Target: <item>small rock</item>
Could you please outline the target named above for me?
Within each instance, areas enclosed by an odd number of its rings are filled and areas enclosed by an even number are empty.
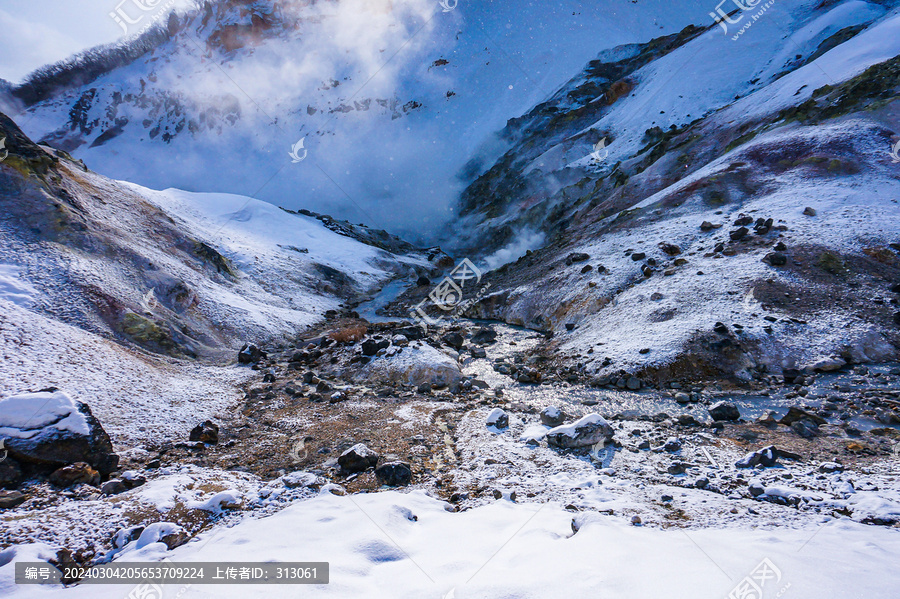
[[[576,252],[568,255],[565,261],[566,265],[570,265],[586,261],[590,259],[590,257],[588,254],[581,252]]]
[[[808,419],[801,419],[793,422],[790,426],[793,431],[803,438],[812,438],[817,436],[819,432],[818,425],[814,422]]]
[[[843,465],[835,462],[825,462],[819,466],[819,471],[823,473],[829,473],[842,472],[844,469]]]
[[[702,478],[699,478],[695,481],[694,486],[699,489],[704,489],[709,486],[709,479],[704,477],[700,477]]]
[[[735,463],[735,467],[741,469],[752,468],[758,465],[765,467],[772,467],[776,465],[779,454],[779,450],[774,446],[768,446],[758,451],[752,452],[748,454],[740,460]]]
[[[782,266],[786,265],[787,261],[787,256],[780,252],[773,252],[766,255],[764,261],[768,263],[772,266]]]
[[[690,395],[684,392],[680,392],[675,394],[674,399],[677,403],[682,404],[686,404],[690,403],[691,399]]]
[[[627,389],[635,391],[640,389],[642,386],[642,382],[639,378],[631,376],[626,379],[625,385]]]
[[[738,229],[730,232],[729,236],[732,241],[738,241],[746,237],[750,230],[746,227],[741,227]]]
[[[631,259],[636,262],[639,261],[643,260],[646,258],[646,254],[642,252],[637,252],[630,255]]]
[[[846,361],[839,357],[828,357],[817,360],[812,367],[815,372],[833,372],[839,370],[846,365]]]
[[[267,354],[256,345],[248,342],[244,344],[238,354],[238,360],[240,364],[254,364],[259,362],[267,357]]]
[[[461,334],[457,332],[450,332],[442,337],[441,340],[447,345],[452,347],[457,350],[462,348],[465,340]]]
[[[588,414],[572,424],[555,427],[547,432],[547,441],[549,446],[567,449],[592,446],[602,441],[606,442],[612,439],[613,430],[610,424],[599,414]]]
[[[803,211],[803,214],[807,216],[816,216],[817,212],[814,208],[810,207],[806,207]]]
[[[734,404],[724,401],[719,401],[707,410],[715,422],[725,421],[737,421],[740,417],[740,411]]]
[[[208,419],[201,424],[199,424],[192,429],[190,433],[189,440],[193,442],[201,442],[211,444],[217,444],[219,429],[218,425]]]
[[[679,475],[684,474],[685,470],[685,466],[679,462],[674,462],[667,467],[667,472],[672,475]]]
[[[662,448],[667,452],[673,453],[679,451],[682,447],[681,441],[673,437],[668,439]]]
[[[632,525],[636,526],[640,526],[642,523],[642,519],[638,516],[636,515],[632,517],[631,521]]]
[[[343,472],[348,473],[362,472],[376,465],[379,458],[378,454],[373,451],[363,444],[359,443],[343,452],[337,460]]]
[[[49,480],[53,485],[60,487],[67,487],[79,484],[87,484],[93,486],[97,486],[100,481],[100,474],[88,464],[84,462],[77,462],[77,463],[57,469],[50,475]]]
[[[127,491],[128,487],[120,480],[110,480],[102,485],[100,491],[102,495],[116,495]]]
[[[486,422],[486,426],[498,428],[508,428],[509,420],[508,414],[500,408],[494,408],[487,417]]]
[[[540,414],[541,423],[546,426],[555,427],[562,425],[567,415],[558,408],[553,405],[542,410]]]
[[[375,473],[380,482],[385,485],[398,487],[408,485],[412,479],[412,471],[407,463],[399,462],[388,462],[376,468]]]
[[[27,498],[23,493],[13,490],[12,491],[4,490],[0,492],[0,509],[10,509],[16,507],[24,502]]]
[[[818,425],[823,425],[827,423],[825,419],[819,416],[806,411],[796,406],[789,407],[789,409],[787,414],[779,420],[779,424],[791,426],[795,422],[804,419],[809,420]]]
[[[417,278],[416,285],[420,287],[423,287],[431,285],[431,281],[429,277],[425,275],[422,275]]]
[[[708,221],[703,221],[700,226],[701,231],[705,232],[720,228],[723,225],[715,225]]]
[[[475,331],[471,338],[471,342],[475,344],[482,345],[494,343],[497,337],[497,332],[492,329],[487,327],[483,327]]]

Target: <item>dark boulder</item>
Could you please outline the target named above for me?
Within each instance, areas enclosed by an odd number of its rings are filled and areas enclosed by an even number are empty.
[[[710,415],[714,421],[737,421],[740,417],[740,411],[734,404],[727,402],[721,401],[711,406],[708,410]]]
[[[189,439],[193,442],[201,442],[211,444],[217,444],[219,439],[219,426],[210,420],[207,420],[202,423],[197,425],[191,430]]]
[[[262,351],[258,346],[252,343],[245,343],[238,354],[238,360],[240,364],[254,364],[259,362],[267,357],[266,352]]]
[[[79,462],[86,462],[105,477],[117,467],[119,457],[113,453],[111,440],[91,411],[87,404],[74,400],[59,390],[53,388],[37,392],[20,394],[0,400],[0,429],[5,429],[5,447],[11,457],[20,462],[51,470]]]
[[[475,331],[471,338],[471,342],[475,344],[482,345],[490,344],[495,342],[497,337],[497,332],[491,328],[485,327]]]
[[[389,462],[378,467],[375,471],[376,476],[382,484],[390,486],[406,486],[412,481],[412,471],[408,464],[401,462]]]
[[[338,459],[338,463],[341,467],[342,471],[349,474],[364,471],[375,466],[379,458],[379,455],[360,442],[342,453]]]

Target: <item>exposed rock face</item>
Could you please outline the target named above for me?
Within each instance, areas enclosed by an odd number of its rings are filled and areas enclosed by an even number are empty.
[[[572,424],[555,427],[546,433],[549,446],[565,449],[572,449],[592,446],[602,441],[612,440],[613,430],[610,424],[599,414],[588,414]]]
[[[110,438],[93,414],[87,404],[74,400],[64,393],[54,388],[34,393],[25,393],[0,400],[0,435],[6,438],[5,444],[10,456],[19,461],[50,469],[58,468],[84,461],[105,476],[115,469],[118,463],[118,456],[114,454]]]

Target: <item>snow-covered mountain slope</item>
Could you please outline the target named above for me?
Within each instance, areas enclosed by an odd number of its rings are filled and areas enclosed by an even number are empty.
[[[339,310],[345,301],[354,300],[399,276],[409,276],[435,268],[428,258],[440,260],[439,250],[421,251],[391,236],[327,219],[287,212],[266,203],[241,196],[218,194],[192,194],[176,190],[152,191],[133,184],[113,181],[94,173],[64,154],[32,143],[8,118],[0,115],[0,125],[10,155],[0,164],[0,203],[3,207],[0,258],[4,274],[0,297],[34,313],[62,321],[98,335],[173,356],[229,357],[246,340],[269,342],[292,337],[331,310]]]
[[[306,208],[425,238],[432,237],[449,218],[462,184],[459,172],[483,143],[486,157],[495,156],[499,146],[490,140],[510,117],[543,100],[600,48],[646,40],[708,18],[709,8],[693,2],[654,0],[639,3],[521,2],[468,1],[447,12],[434,0],[340,1],[222,0],[206,3],[199,11],[169,19],[165,41],[130,63],[75,87],[24,94],[42,100],[15,117],[30,136],[72,153],[106,175],[158,189],[169,187],[250,195],[289,208]],[[287,153],[302,138],[307,158],[294,164]]]
[[[509,123],[503,133],[513,147],[463,193],[462,251],[493,266],[521,257],[490,275],[493,290],[472,313],[560,334],[553,345],[576,358],[588,372],[642,371],[661,380],[712,370],[751,378],[758,373],[810,365],[824,356],[837,355],[848,361],[876,361],[896,357],[899,345],[897,299],[891,290],[900,278],[900,208],[897,193],[900,169],[890,153],[900,127],[898,66],[900,17],[894,3],[784,3],[790,12],[750,11],[725,35],[720,27],[684,29],[680,34],[603,53],[551,99]],[[737,34],[742,23],[753,25]]]

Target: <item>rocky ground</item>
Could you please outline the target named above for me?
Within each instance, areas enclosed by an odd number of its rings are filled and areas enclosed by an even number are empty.
[[[146,534],[173,547],[212,527],[239,522],[246,514],[270,514],[297,500],[320,493],[363,493],[398,487],[423,489],[461,511],[493,501],[558,502],[572,512],[600,513],[644,525],[663,527],[792,526],[844,517],[875,526],[900,527],[900,369],[895,365],[846,365],[836,361],[741,386],[714,381],[669,382],[663,389],[631,376],[591,378],[553,358],[550,338],[533,331],[483,322],[460,321],[435,332],[397,322],[371,323],[345,311],[284,347],[244,347],[234,368],[253,369],[241,403],[198,426],[183,438],[167,438],[128,448],[106,446],[101,457],[76,449],[52,466],[34,459],[13,442],[0,467],[7,490],[0,492],[3,546],[39,541],[59,548],[58,562],[107,560]],[[98,427],[87,436],[97,442],[107,434]]]

